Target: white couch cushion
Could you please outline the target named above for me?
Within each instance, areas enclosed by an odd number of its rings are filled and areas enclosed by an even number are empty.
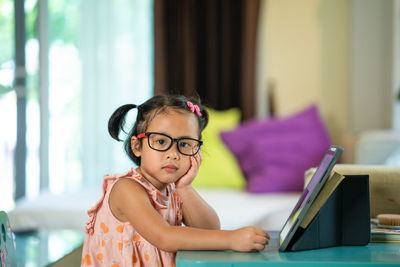
[[[215,209],[220,218],[222,229],[234,229],[249,225],[258,226],[268,230],[280,230],[296,203],[300,194],[296,193],[279,193],[253,194],[237,189],[198,189],[199,194]],[[97,201],[100,197],[100,192],[83,191],[85,192],[56,195],[46,192],[41,194],[37,199],[33,200],[24,199],[19,201],[14,209],[9,212],[9,217],[13,230],[42,229],[83,229],[88,218],[87,212]]]

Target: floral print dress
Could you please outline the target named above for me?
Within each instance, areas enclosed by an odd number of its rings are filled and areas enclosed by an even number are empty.
[[[141,177],[139,173],[132,169],[124,174],[104,176],[103,187],[103,195],[96,205],[87,212],[90,218],[86,226],[86,234],[83,248],[81,266],[102,266],[113,267],[146,266],[175,266],[175,253],[163,251],[155,247],[137,233],[133,227],[129,222],[122,222],[115,218],[110,209],[108,203],[109,196],[112,188],[116,181],[121,178],[129,178],[139,183],[145,188],[154,207],[163,218],[171,225],[181,225],[182,221],[182,216],[181,201],[175,190],[175,185],[170,183],[167,187],[167,195],[163,194],[149,182]]]

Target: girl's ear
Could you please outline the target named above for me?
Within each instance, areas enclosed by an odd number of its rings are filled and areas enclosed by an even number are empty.
[[[141,143],[139,139],[135,136],[132,136],[131,139],[131,147],[132,151],[136,157],[140,157],[141,155]]]

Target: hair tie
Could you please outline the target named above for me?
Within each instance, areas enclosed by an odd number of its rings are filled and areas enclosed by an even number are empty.
[[[199,109],[198,105],[196,105],[189,101],[186,102],[187,105],[194,114],[195,111],[200,118],[202,115],[200,111],[200,107]]]

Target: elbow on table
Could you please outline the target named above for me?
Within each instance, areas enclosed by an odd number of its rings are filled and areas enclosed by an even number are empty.
[[[219,218],[217,216],[218,219],[214,226],[211,230],[221,230],[221,226]]]
[[[197,227],[201,229],[214,230],[221,230],[221,226],[219,220],[218,223],[215,223],[206,227]]]
[[[168,252],[177,252],[179,249],[178,245],[174,241],[174,239],[169,238],[168,235],[161,235],[156,241],[154,245],[160,249],[161,250]]]
[[[175,252],[179,250],[179,247],[177,235],[180,230],[179,228],[177,226],[167,226],[164,228],[153,231],[153,234],[148,240],[151,244],[161,250],[168,252]]]
[[[191,232],[197,236],[202,235],[201,232],[197,232],[200,230],[220,230],[220,226],[218,222],[218,225],[214,225],[212,226],[199,228],[195,227],[174,226],[170,226],[161,231],[155,236],[153,236],[152,244],[161,250],[169,252],[176,252],[179,250],[193,248],[193,242],[192,244],[193,239],[190,234]]]

